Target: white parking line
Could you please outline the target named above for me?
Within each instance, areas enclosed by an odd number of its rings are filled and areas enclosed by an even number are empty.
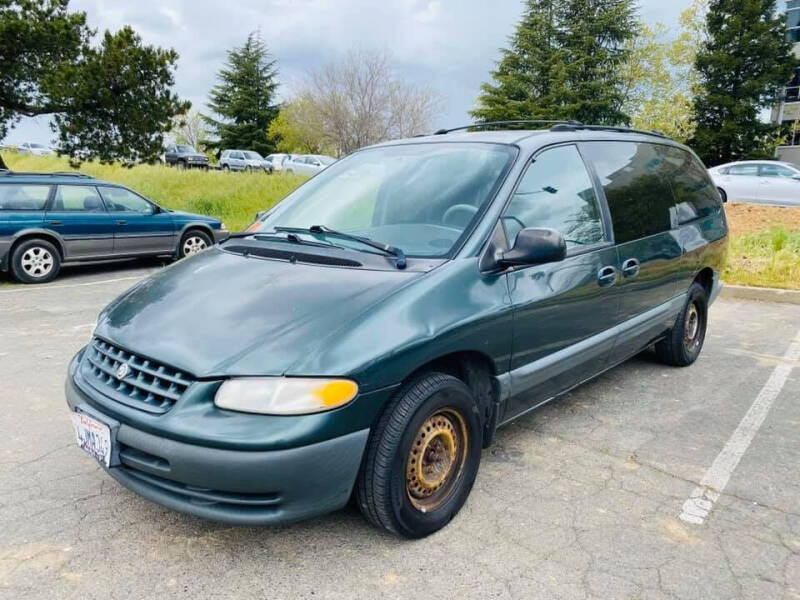
[[[784,362],[776,366],[755,400],[737,427],[700,482],[683,505],[680,519],[686,522],[699,525],[704,523],[714,504],[727,485],[731,476],[765,419],[773,403],[780,393],[793,368],[793,362],[800,360],[800,331],[783,356]]]
[[[141,275],[96,281],[87,282],[81,283],[46,286],[28,286],[7,290],[0,290],[0,294],[8,294],[24,292],[43,291],[49,290],[71,288],[103,284],[117,282],[121,281],[136,280],[142,279],[146,274]]]

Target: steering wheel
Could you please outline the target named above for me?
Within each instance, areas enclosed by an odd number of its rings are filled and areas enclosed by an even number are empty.
[[[477,207],[466,204],[455,204],[446,210],[442,218],[442,224],[454,227],[462,227],[466,225],[478,211]],[[461,221],[459,217],[463,217],[465,217],[465,221]]]

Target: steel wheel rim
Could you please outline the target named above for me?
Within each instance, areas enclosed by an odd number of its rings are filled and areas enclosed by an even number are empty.
[[[692,349],[699,344],[700,335],[700,315],[695,303],[693,302],[688,307],[685,319],[684,330],[684,341],[687,349]]]
[[[192,236],[187,238],[184,242],[183,247],[183,252],[185,256],[193,255],[203,251],[203,250],[207,249],[208,245],[204,239],[198,236]]]
[[[449,498],[460,478],[466,460],[469,438],[465,420],[456,409],[447,408],[437,410],[424,421],[413,439],[406,462],[406,491],[410,502],[416,509],[424,513],[435,509]]]
[[[47,276],[52,271],[54,264],[54,260],[53,256],[49,250],[43,247],[35,246],[26,250],[23,255],[21,261],[21,265],[26,274],[31,277],[40,278]]]

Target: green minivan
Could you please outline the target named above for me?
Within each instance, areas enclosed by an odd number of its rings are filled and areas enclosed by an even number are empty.
[[[353,497],[368,521],[403,536],[420,538],[441,528],[457,514],[471,490],[481,457],[497,428],[652,346],[663,363],[678,366],[692,365],[703,347],[709,306],[718,295],[728,229],[718,193],[701,162],[688,148],[654,133],[568,122],[534,123],[530,131],[489,124],[387,143],[357,151],[317,174],[240,234],[142,280],[102,310],[89,344],[71,362],[65,390],[78,443],[124,486],[166,507],[214,520],[247,525],[285,523],[341,508]]]

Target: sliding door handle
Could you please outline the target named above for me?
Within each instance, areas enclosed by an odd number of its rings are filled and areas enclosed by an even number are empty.
[[[639,274],[640,268],[640,262],[634,258],[630,258],[623,262],[622,267],[622,272],[626,278],[632,278]]]
[[[598,272],[598,283],[601,287],[610,286],[615,284],[617,277],[617,271],[615,267],[611,266],[606,266],[601,268]]]

